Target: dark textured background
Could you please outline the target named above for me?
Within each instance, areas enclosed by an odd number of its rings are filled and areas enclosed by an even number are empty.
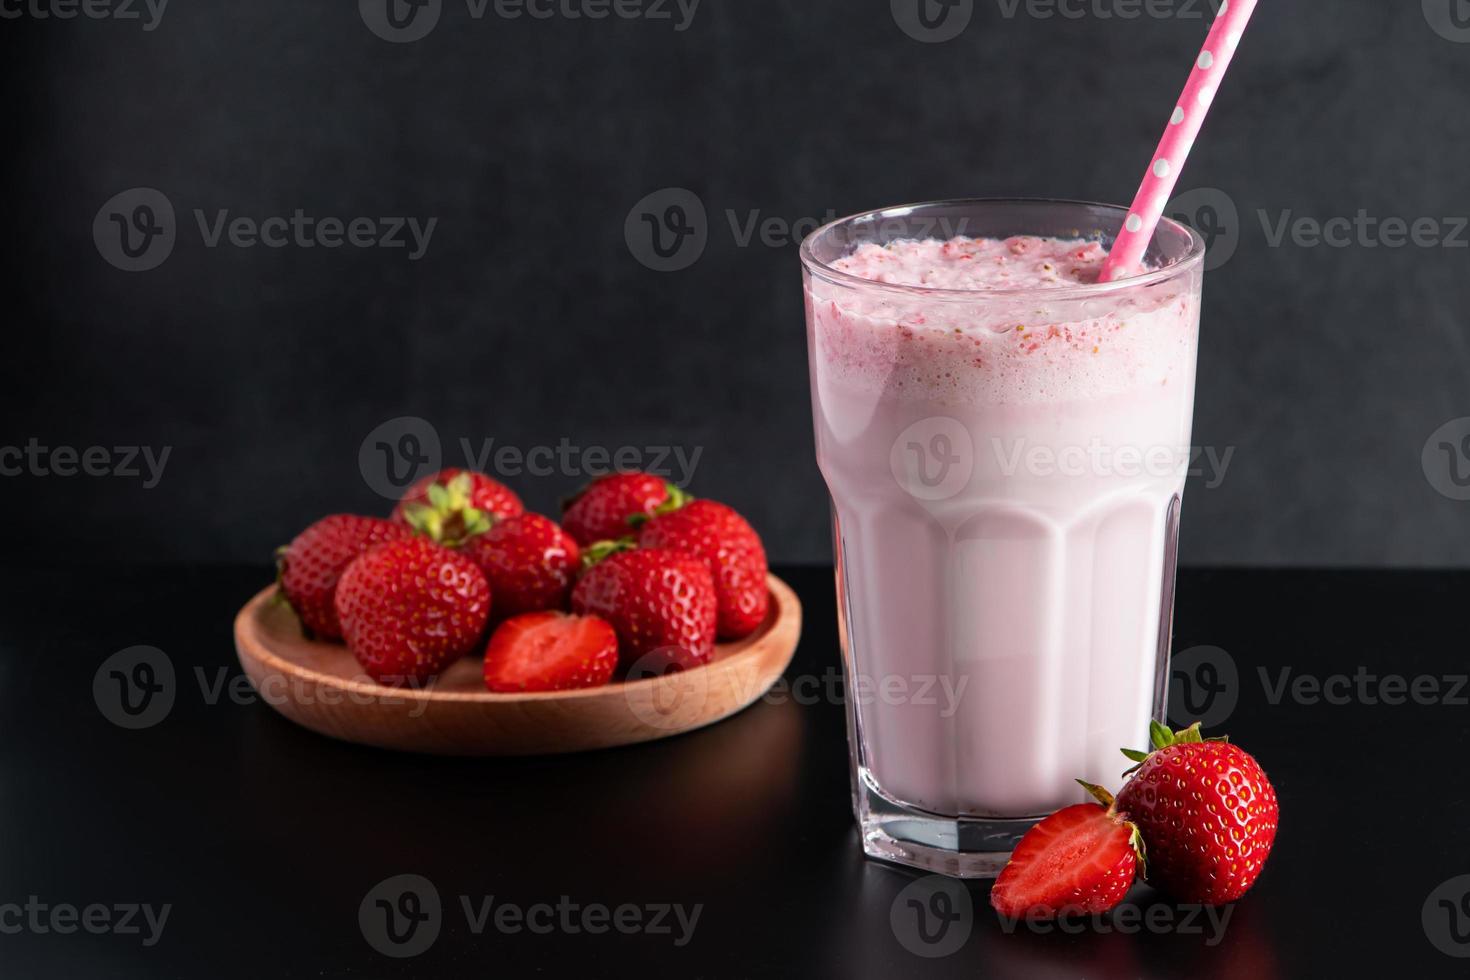
[[[367,433],[397,415],[427,419],[453,463],[461,438],[529,449],[538,445],[702,447],[693,489],[747,509],[780,560],[826,560],[829,535],[822,486],[813,461],[796,247],[736,244],[726,213],[793,220],[942,196],[1044,195],[1127,200],[1206,28],[1204,19],[1005,16],[999,0],[975,0],[969,26],[953,41],[923,44],[904,34],[887,0],[703,0],[684,32],[669,21],[471,18],[463,0],[448,0],[432,33],[410,44],[375,37],[353,2],[173,0],[154,31],[120,20],[0,19],[6,99],[6,234],[0,237],[6,304],[0,444],[173,447],[159,485],[118,477],[4,476],[9,551],[152,560],[258,558],[325,510],[385,508],[358,466]],[[1465,0],[1265,0],[1180,188],[1219,187],[1239,209],[1236,254],[1207,279],[1196,442],[1236,452],[1221,486],[1189,490],[1183,558],[1190,563],[1463,564],[1470,555],[1470,506],[1435,491],[1420,456],[1432,431],[1470,412],[1470,249],[1270,246],[1257,215],[1444,217],[1470,213],[1469,44],[1448,39],[1451,11],[1470,24]],[[205,248],[193,209],[259,217],[280,214],[437,217],[426,255],[410,262],[402,249]],[[161,190],[178,213],[177,245],[159,268],[128,274],[103,261],[91,225],[106,200],[134,186]],[[693,190],[707,211],[707,249],[682,271],[654,272],[633,257],[623,227],[636,201],[670,186]],[[531,506],[551,508],[582,476],[510,477]]]

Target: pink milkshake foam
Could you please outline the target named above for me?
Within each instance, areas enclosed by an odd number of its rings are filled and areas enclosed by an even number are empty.
[[[1189,291],[1171,287],[1143,300],[1049,303],[1035,290],[1057,290],[1060,298],[1071,288],[1095,283],[1108,253],[1097,240],[1019,236],[1002,240],[965,238],[896,241],[883,245],[867,243],[831,265],[837,271],[876,283],[969,293],[944,298],[851,292],[814,280],[811,291],[822,358],[832,380],[860,386],[879,385],[891,394],[946,401],[1020,404],[1107,396],[1192,375],[1196,345],[1192,333],[1179,327],[1195,320]]]

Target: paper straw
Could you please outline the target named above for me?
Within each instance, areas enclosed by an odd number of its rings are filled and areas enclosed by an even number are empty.
[[[1258,0],[1222,0],[1218,13],[1130,209],[1124,224],[1100,273],[1100,281],[1105,282],[1133,274],[1141,261],[1172,194],[1180,173],[1200,131],[1211,104]]]

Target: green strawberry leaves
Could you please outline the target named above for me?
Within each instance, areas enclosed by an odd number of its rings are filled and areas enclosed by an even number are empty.
[[[1077,778],[1076,782],[1081,786],[1102,805],[1110,810],[1114,807],[1115,799],[1113,795],[1103,787],[1095,784],[1090,783]]]
[[[1157,721],[1151,720],[1149,726],[1150,740],[1153,747],[1149,752],[1125,748],[1119,750],[1134,764],[1121,775],[1126,777],[1137,771],[1153,752],[1176,745],[1191,744],[1200,744],[1206,742],[1229,742],[1228,736],[1204,737],[1201,731],[1201,722],[1196,722],[1185,729],[1174,731]]]
[[[582,550],[581,562],[582,570],[585,571],[609,556],[620,552],[633,550],[637,547],[635,539],[630,536],[617,539],[612,539],[595,542]]]
[[[675,511],[692,502],[695,498],[672,482],[664,481],[667,492],[667,498],[650,513],[639,513],[631,515],[627,518],[627,524],[636,529],[653,518]]]
[[[473,478],[469,473],[460,473],[444,484],[436,483],[427,488],[428,503],[415,503],[405,508],[403,516],[413,531],[449,548],[460,546],[470,539],[489,530],[495,518],[474,506],[472,502]]]

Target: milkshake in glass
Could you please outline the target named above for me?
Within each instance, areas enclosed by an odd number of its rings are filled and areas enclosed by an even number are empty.
[[[802,246],[817,460],[831,494],[856,814],[868,854],[953,875],[980,877],[998,874],[1015,842],[1041,815],[1086,798],[1075,778],[1115,787],[1126,763],[1118,748],[1146,746],[1148,722],[1163,717],[1180,501],[1188,466],[1204,245],[1198,235],[1175,222],[1162,221],[1138,276],[1098,284],[1098,270],[1127,212],[1121,208],[1051,201],[958,201],[892,209],[845,219],[814,232]]]

